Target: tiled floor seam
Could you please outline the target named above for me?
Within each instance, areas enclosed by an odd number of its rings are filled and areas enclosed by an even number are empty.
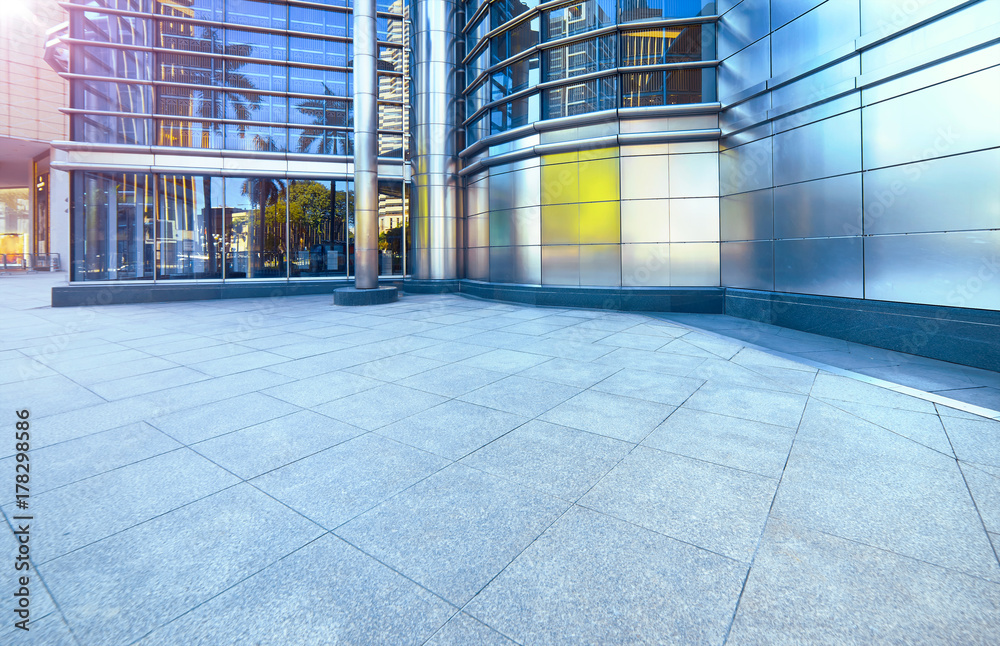
[[[808,405],[808,395],[807,400],[803,406],[799,421],[795,429],[782,470],[776,485],[767,511],[750,560],[748,564],[747,571],[743,581],[729,622],[722,643],[727,644],[737,617],[744,593],[755,562],[763,541],[783,479],[792,452],[805,415],[805,411]]]
[[[315,542],[330,534],[330,532],[324,532],[284,555],[249,574],[235,582],[229,586],[221,590],[174,617],[169,619],[130,642],[128,642],[128,646],[132,646],[139,643],[157,631],[198,609],[202,606],[232,589],[272,567]]]
[[[79,646],[83,646],[75,634],[53,591],[49,585],[43,573],[39,568],[39,565],[33,557],[29,557],[29,561],[36,575],[42,583],[42,585],[52,602],[56,612],[69,632],[72,639]],[[12,521],[4,511],[3,516],[9,528],[13,532]],[[36,621],[45,617],[40,617],[37,619],[32,618],[30,621]],[[49,614],[44,616],[49,616],[53,613]]]
[[[942,405],[990,419],[1000,421],[1000,411],[994,410],[945,397],[933,392],[905,386],[807,358],[762,346],[708,329],[695,327],[688,323],[677,321],[668,321],[674,324],[723,340],[738,341],[746,347],[754,350],[791,361],[807,365],[840,376],[846,377],[929,402]]]

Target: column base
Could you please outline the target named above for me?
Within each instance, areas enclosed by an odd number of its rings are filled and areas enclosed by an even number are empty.
[[[398,295],[398,289],[394,286],[382,286],[372,289],[360,289],[352,286],[350,287],[345,287],[334,290],[334,305],[343,306],[363,306],[384,304],[397,301]]]

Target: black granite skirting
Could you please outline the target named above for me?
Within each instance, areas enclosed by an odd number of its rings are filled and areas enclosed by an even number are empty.
[[[669,287],[639,288],[533,286],[512,284],[502,284],[468,280],[460,280],[458,289],[462,294],[486,299],[542,306],[572,307],[626,311],[684,312],[693,313],[722,313],[724,304],[724,290],[720,288],[673,288]]]
[[[398,296],[398,289],[394,286],[381,285],[373,289],[358,289],[353,286],[340,287],[334,291],[334,304],[340,306],[368,306],[384,304],[395,302]]]
[[[996,371],[1000,369],[1000,311],[945,307],[833,297],[776,293],[726,288],[725,313],[731,316],[767,323],[882,348]]]
[[[294,282],[278,281],[262,281],[242,283],[200,283],[112,284],[105,283],[61,286],[52,288],[52,307],[61,307],[203,300],[245,298],[261,298],[321,294],[332,294],[334,290],[349,284],[343,281],[298,281]]]

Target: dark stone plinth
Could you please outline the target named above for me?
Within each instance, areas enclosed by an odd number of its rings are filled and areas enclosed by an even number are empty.
[[[380,286],[374,289],[360,289],[352,286],[350,287],[345,287],[334,290],[334,304],[340,306],[363,306],[384,304],[397,301],[398,295],[398,289],[394,286]]]

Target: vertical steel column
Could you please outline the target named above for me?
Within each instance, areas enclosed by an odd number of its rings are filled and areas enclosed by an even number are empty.
[[[355,0],[353,4],[354,62],[353,68],[355,153],[354,159],[355,221],[355,288],[360,289],[373,289],[378,287],[378,204],[377,155],[378,147],[377,126],[378,122],[377,103],[378,90],[376,60],[377,54],[376,0]]]
[[[411,197],[414,237],[413,277],[419,279],[445,280],[457,278],[457,186],[456,113],[460,90],[457,86],[457,4],[452,0],[413,0],[415,69],[413,73],[415,113],[414,135],[416,148],[413,164],[414,193]]]

